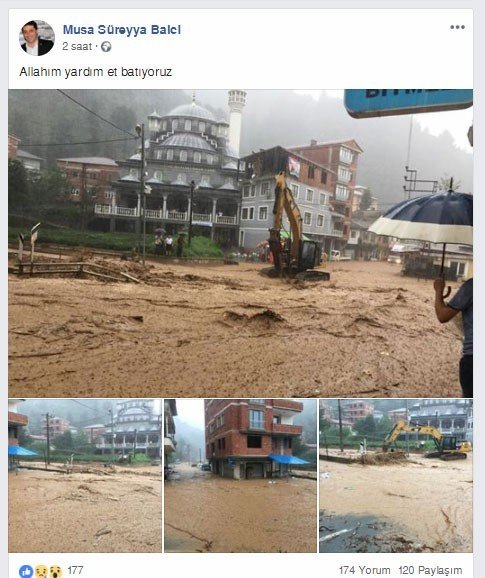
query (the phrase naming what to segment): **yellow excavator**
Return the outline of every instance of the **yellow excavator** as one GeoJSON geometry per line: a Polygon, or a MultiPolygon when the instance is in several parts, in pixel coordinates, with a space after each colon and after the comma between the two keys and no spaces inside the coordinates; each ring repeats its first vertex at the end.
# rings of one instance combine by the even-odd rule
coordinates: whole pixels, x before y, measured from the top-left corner
{"type": "Polygon", "coordinates": [[[280,276],[284,274],[296,278],[310,280],[330,280],[330,273],[314,269],[321,264],[321,247],[317,242],[305,239],[303,233],[303,221],[300,210],[286,181],[286,176],[283,170],[276,177],[275,200],[273,210],[274,219],[273,226],[270,230],[269,247],[273,257],[274,269],[268,272],[271,276],[280,276]],[[286,213],[290,227],[290,232],[285,238],[282,234],[283,217],[286,213]]]}
{"type": "Polygon", "coordinates": [[[426,458],[438,458],[443,460],[466,459],[468,454],[472,449],[471,443],[466,441],[458,444],[456,435],[444,435],[435,427],[426,425],[408,424],[404,420],[399,420],[384,441],[382,449],[387,452],[400,435],[406,432],[432,436],[436,449],[436,451],[425,454],[426,458]]]}

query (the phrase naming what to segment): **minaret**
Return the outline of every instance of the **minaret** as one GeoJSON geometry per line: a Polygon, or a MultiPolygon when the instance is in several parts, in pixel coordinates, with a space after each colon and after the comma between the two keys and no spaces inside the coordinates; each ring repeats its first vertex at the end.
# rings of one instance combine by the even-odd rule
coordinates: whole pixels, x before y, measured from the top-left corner
{"type": "Polygon", "coordinates": [[[228,94],[228,103],[230,111],[229,128],[229,144],[236,154],[239,158],[242,118],[242,112],[246,102],[246,92],[242,90],[230,90],[228,94]]]}

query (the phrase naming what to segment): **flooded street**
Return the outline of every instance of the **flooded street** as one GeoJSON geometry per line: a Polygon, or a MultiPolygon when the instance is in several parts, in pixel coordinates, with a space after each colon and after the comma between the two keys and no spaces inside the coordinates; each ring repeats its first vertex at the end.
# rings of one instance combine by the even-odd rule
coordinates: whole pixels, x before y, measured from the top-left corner
{"type": "Polygon", "coordinates": [[[303,479],[274,479],[234,480],[219,477],[209,472],[204,472],[184,464],[175,464],[175,475],[165,485],[165,552],[316,552],[316,481],[303,479]]]}
{"type": "Polygon", "coordinates": [[[352,551],[405,551],[472,552],[472,477],[473,461],[471,453],[466,460],[445,461],[427,458],[411,454],[409,461],[392,464],[376,465],[344,464],[320,460],[320,539],[343,529],[353,530],[336,536],[337,541],[334,545],[332,539],[320,542],[320,551],[352,551]]]}
{"type": "Polygon", "coordinates": [[[330,282],[300,282],[268,278],[260,275],[261,264],[219,265],[196,265],[156,264],[145,274],[137,264],[105,260],[108,266],[126,267],[130,273],[143,279],[143,283],[112,283],[70,278],[9,278],[9,394],[13,397],[114,396],[233,397],[263,393],[272,397],[379,396],[387,397],[460,396],[457,367],[461,349],[461,330],[454,322],[442,327],[435,318],[433,283],[400,276],[400,266],[381,262],[330,262],[330,282]]]}
{"type": "Polygon", "coordinates": [[[161,552],[161,472],[159,467],[118,468],[113,472],[107,470],[103,473],[103,465],[91,464],[88,469],[93,473],[74,473],[68,474],[20,469],[17,474],[9,472],[9,552],[161,552]]]}

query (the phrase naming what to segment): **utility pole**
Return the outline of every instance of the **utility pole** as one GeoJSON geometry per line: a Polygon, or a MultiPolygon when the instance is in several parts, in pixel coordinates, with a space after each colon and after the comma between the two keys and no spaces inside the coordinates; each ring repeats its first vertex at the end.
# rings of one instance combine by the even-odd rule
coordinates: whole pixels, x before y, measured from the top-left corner
{"type": "Polygon", "coordinates": [[[202,452],[201,448],[199,448],[199,463],[202,463],[201,452],[202,452]]]}
{"type": "Polygon", "coordinates": [[[133,460],[135,460],[136,449],[137,439],[137,429],[135,429],[134,432],[133,453],[133,460]]]}
{"type": "Polygon", "coordinates": [[[111,429],[112,437],[111,454],[112,458],[111,460],[114,464],[114,455],[115,439],[114,426],[113,413],[111,409],[107,410],[109,411],[111,418],[111,429]]]}
{"type": "Polygon", "coordinates": [[[194,197],[195,183],[193,179],[190,183],[190,202],[189,215],[188,236],[188,243],[189,247],[191,245],[192,235],[192,231],[193,209],[193,199],[194,197]]]}
{"type": "Polygon", "coordinates": [[[142,262],[145,266],[146,238],[146,202],[145,179],[146,166],[145,165],[145,126],[143,122],[142,124],[136,126],[136,131],[141,140],[141,156],[140,179],[140,198],[142,205],[140,212],[140,227],[141,243],[140,243],[142,250],[142,262]]]}
{"type": "Polygon", "coordinates": [[[342,420],[341,401],[342,400],[338,399],[338,408],[339,428],[340,449],[341,453],[342,452],[344,451],[343,442],[343,433],[342,420]]]}
{"type": "Polygon", "coordinates": [[[46,451],[46,463],[50,465],[50,430],[49,417],[50,419],[49,413],[46,413],[46,444],[47,442],[46,451]]]}

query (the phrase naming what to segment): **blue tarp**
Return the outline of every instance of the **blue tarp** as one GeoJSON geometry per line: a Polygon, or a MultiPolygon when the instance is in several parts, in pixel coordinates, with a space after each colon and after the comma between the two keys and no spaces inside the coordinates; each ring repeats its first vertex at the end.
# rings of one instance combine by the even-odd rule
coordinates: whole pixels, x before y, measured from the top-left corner
{"type": "Polygon", "coordinates": [[[271,454],[267,457],[272,460],[278,463],[290,465],[305,465],[310,463],[294,456],[282,455],[271,454]]]}
{"type": "Polygon", "coordinates": [[[34,456],[38,455],[37,453],[19,446],[12,445],[8,445],[8,455],[13,456],[34,456]]]}

